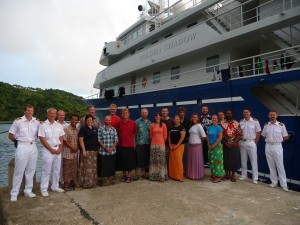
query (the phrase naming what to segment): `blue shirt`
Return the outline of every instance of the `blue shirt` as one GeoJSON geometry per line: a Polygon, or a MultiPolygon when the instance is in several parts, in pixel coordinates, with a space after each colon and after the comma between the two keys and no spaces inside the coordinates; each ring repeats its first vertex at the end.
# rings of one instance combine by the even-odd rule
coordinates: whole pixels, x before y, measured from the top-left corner
{"type": "Polygon", "coordinates": [[[137,145],[150,144],[150,134],[149,136],[151,121],[147,119],[145,123],[142,118],[140,118],[135,121],[136,122],[137,130],[136,139],[136,143],[137,145]]]}
{"type": "Polygon", "coordinates": [[[210,145],[213,145],[216,141],[218,138],[218,134],[219,132],[223,132],[223,128],[222,130],[221,126],[217,125],[216,126],[215,128],[212,124],[211,126],[209,126],[207,131],[209,138],[210,145]]]}

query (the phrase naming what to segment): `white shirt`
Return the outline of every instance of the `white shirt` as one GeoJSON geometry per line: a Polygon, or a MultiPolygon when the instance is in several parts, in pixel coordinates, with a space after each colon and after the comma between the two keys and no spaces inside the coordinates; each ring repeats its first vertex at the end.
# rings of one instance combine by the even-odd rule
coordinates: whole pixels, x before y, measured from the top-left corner
{"type": "Polygon", "coordinates": [[[15,139],[18,141],[23,142],[27,142],[36,141],[36,140],[38,137],[38,131],[40,123],[36,118],[32,117],[33,118],[29,121],[26,119],[25,114],[24,116],[15,120],[9,130],[9,133],[11,133],[15,135],[15,139]]]}
{"type": "Polygon", "coordinates": [[[40,137],[45,137],[48,144],[52,147],[57,146],[55,145],[60,145],[61,143],[59,139],[61,136],[65,135],[65,133],[61,124],[55,121],[54,122],[52,125],[47,119],[45,122],[41,124],[39,128],[38,135],[40,137]]]}
{"type": "Polygon", "coordinates": [[[202,124],[195,124],[197,125],[193,125],[189,130],[189,135],[190,133],[189,140],[189,144],[200,144],[202,143],[201,138],[207,137],[206,136],[206,135],[202,126],[200,125],[202,124]]]}
{"type": "MultiPolygon", "coordinates": [[[[64,120],[62,124],[61,124],[63,128],[63,129],[69,126],[69,125],[71,125],[66,122],[64,120]]],[[[57,122],[59,123],[58,119],[57,122]]]]}
{"type": "Polygon", "coordinates": [[[261,131],[261,128],[258,120],[254,119],[251,116],[249,120],[246,120],[245,118],[240,121],[240,125],[242,130],[243,135],[242,139],[247,140],[255,140],[256,138],[256,133],[261,131]]]}
{"type": "Polygon", "coordinates": [[[280,143],[283,141],[283,137],[289,136],[288,135],[286,128],[284,124],[277,121],[273,124],[272,124],[269,122],[266,124],[265,125],[261,134],[261,135],[265,137],[265,141],[268,143],[280,143]]]}

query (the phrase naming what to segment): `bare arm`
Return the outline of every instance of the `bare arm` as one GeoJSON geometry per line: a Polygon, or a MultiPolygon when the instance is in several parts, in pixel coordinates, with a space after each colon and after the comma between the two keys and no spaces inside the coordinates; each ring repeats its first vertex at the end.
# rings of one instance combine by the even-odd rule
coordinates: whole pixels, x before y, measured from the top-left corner
{"type": "Polygon", "coordinates": [[[84,143],[83,138],[84,137],[79,137],[79,141],[81,149],[82,149],[83,155],[83,156],[87,156],[87,155],[84,143]]]}
{"type": "Polygon", "coordinates": [[[59,147],[55,152],[58,156],[62,151],[63,143],[64,139],[63,136],[60,136],[59,138],[61,145],[60,143],[59,147]]]}
{"type": "Polygon", "coordinates": [[[176,146],[172,148],[173,150],[178,148],[182,143],[183,142],[185,137],[186,131],[180,131],[180,133],[181,137],[179,141],[176,145],[176,146]]]}
{"type": "Polygon", "coordinates": [[[15,142],[16,141],[15,136],[14,134],[10,133],[9,133],[8,137],[11,141],[15,142]]]}
{"type": "Polygon", "coordinates": [[[255,144],[257,145],[258,142],[260,138],[261,132],[256,132],[255,144]]]}
{"type": "Polygon", "coordinates": [[[214,144],[210,146],[209,147],[210,150],[214,149],[216,146],[217,145],[220,143],[223,137],[223,132],[218,132],[218,138],[214,144]]]}

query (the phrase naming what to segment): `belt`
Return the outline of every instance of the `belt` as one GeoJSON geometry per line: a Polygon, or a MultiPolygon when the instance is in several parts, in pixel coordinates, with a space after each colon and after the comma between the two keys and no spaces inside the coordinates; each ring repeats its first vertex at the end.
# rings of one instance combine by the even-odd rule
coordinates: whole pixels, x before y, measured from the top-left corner
{"type": "Polygon", "coordinates": [[[242,139],[242,141],[247,142],[251,142],[255,140],[251,139],[242,139]]]}
{"type": "Polygon", "coordinates": [[[36,143],[35,141],[18,141],[19,144],[31,144],[29,145],[33,144],[37,144],[36,143]]]}
{"type": "Polygon", "coordinates": [[[265,144],[274,145],[281,145],[281,142],[268,142],[265,144]]]}

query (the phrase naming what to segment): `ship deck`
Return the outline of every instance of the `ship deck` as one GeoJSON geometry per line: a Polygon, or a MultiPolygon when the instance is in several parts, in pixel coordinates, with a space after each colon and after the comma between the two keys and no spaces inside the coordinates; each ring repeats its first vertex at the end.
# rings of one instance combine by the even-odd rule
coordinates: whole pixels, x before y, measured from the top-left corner
{"type": "Polygon", "coordinates": [[[20,195],[17,203],[10,203],[9,198],[9,192],[3,188],[4,208],[7,213],[9,224],[33,225],[38,224],[62,224],[66,225],[83,224],[109,224],[128,225],[141,224],[145,225],[160,224],[168,225],[181,224],[197,225],[206,224],[287,224],[299,224],[300,218],[300,193],[291,191],[285,192],[278,188],[270,188],[267,184],[261,183],[254,185],[251,180],[235,182],[223,181],[219,183],[210,183],[209,178],[210,171],[206,168],[206,175],[202,180],[194,181],[187,179],[182,183],[172,180],[162,183],[143,180],[136,181],[130,184],[117,182],[115,185],[91,189],[71,191],[64,194],[50,192],[50,197],[44,198],[35,190],[38,195],[35,199],[30,199],[20,195]]]}

